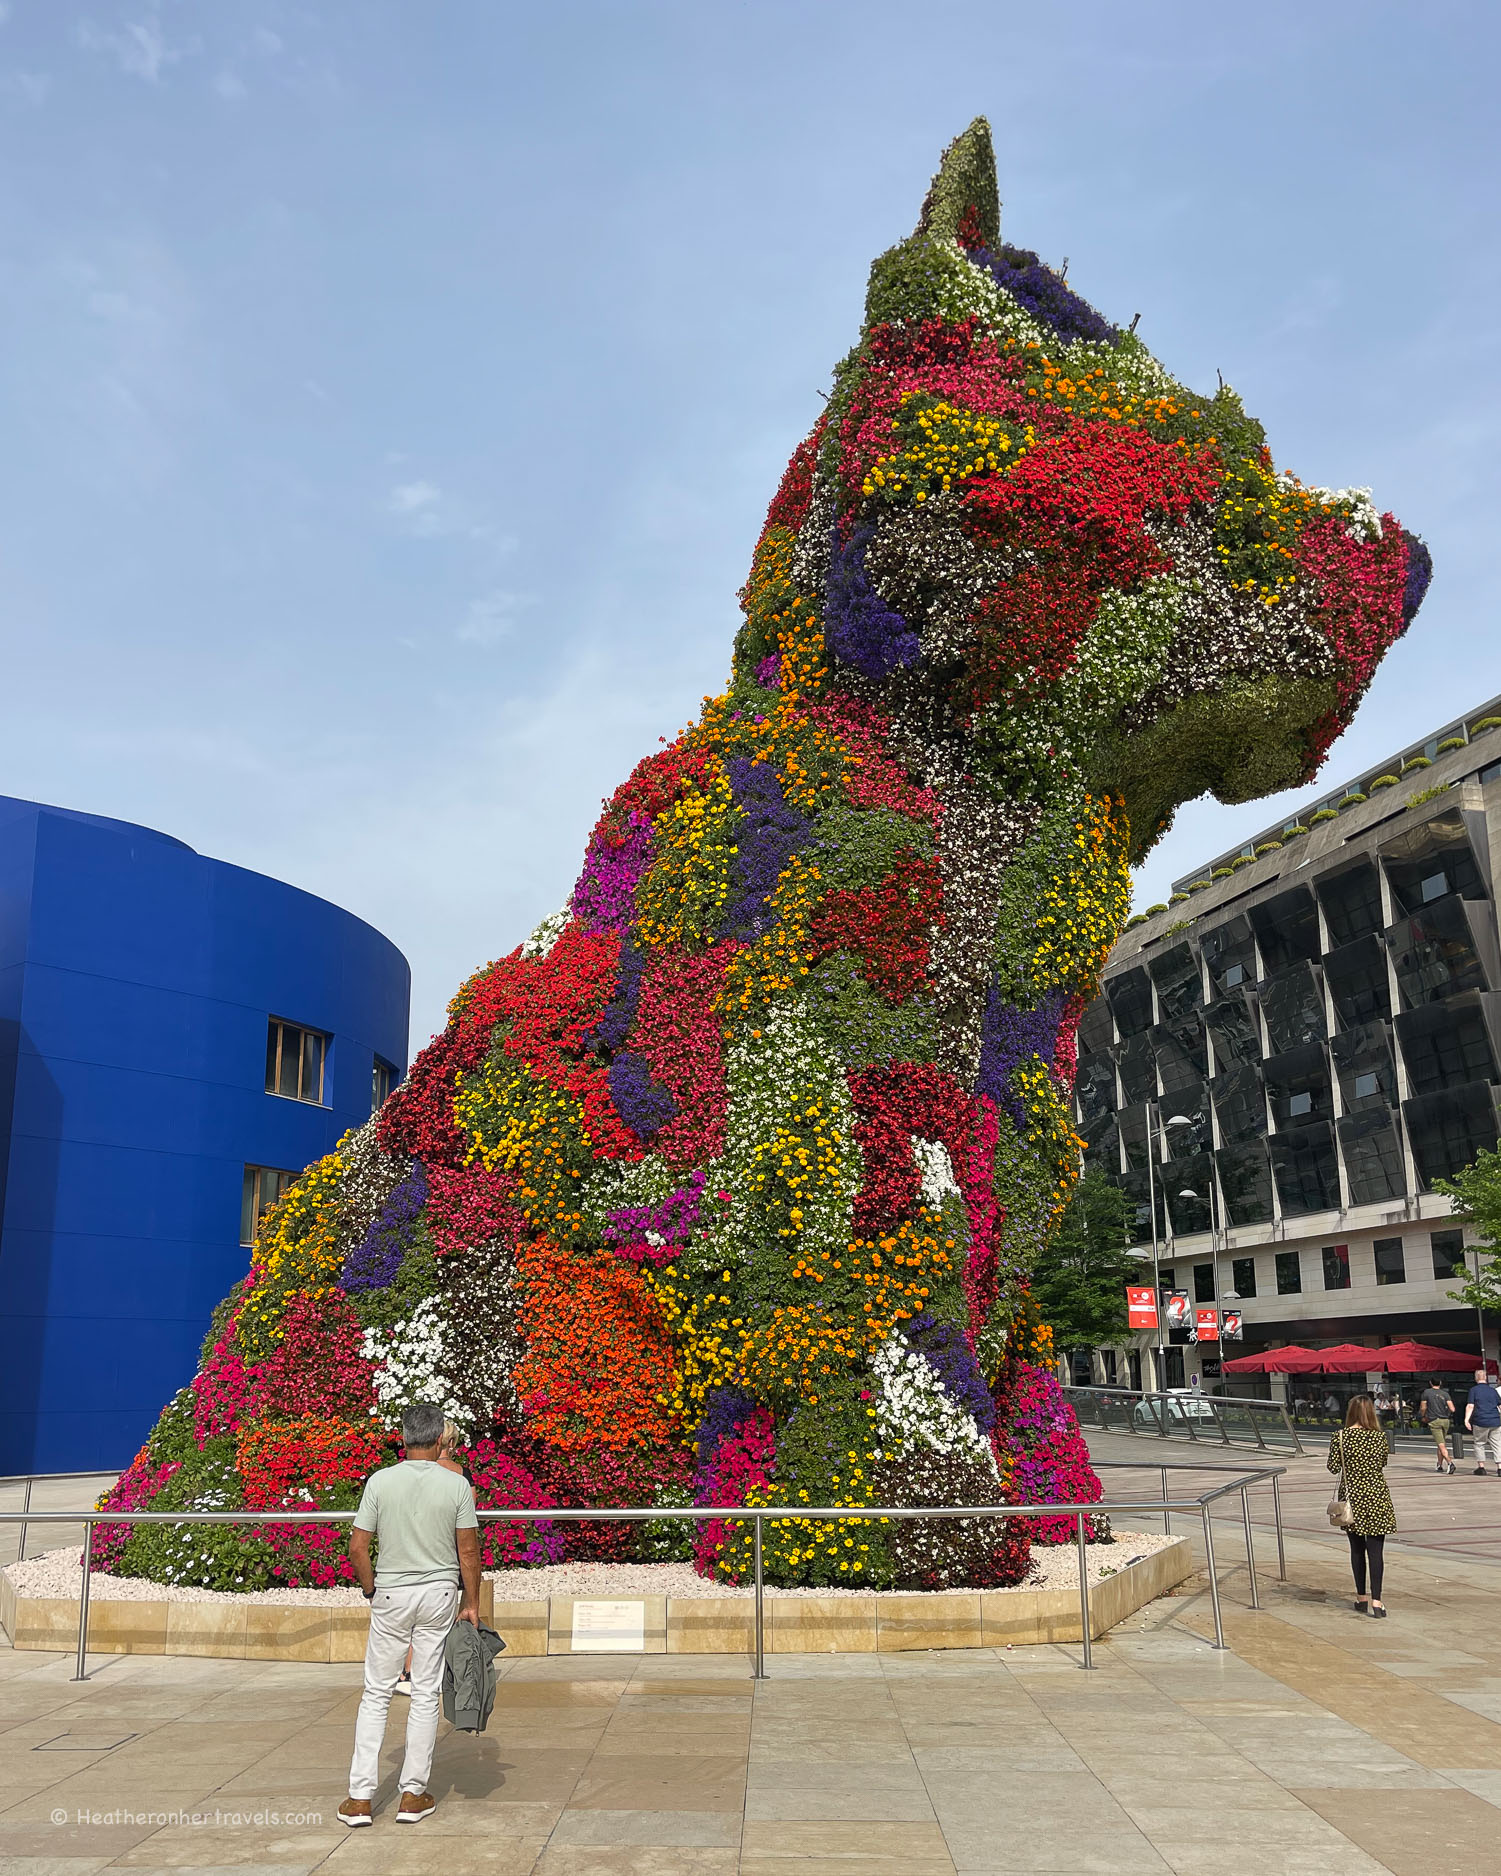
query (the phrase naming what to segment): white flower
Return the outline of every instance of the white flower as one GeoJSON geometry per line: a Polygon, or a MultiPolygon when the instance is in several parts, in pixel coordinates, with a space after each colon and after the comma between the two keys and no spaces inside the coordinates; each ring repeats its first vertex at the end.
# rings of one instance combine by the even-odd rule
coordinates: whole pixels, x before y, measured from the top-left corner
{"type": "Polygon", "coordinates": [[[940,1211],[946,1199],[961,1196],[947,1147],[941,1142],[912,1136],[911,1143],[920,1178],[924,1204],[933,1211],[940,1211]]]}
{"type": "Polygon", "coordinates": [[[462,1423],[468,1419],[467,1409],[455,1397],[456,1390],[449,1376],[445,1350],[445,1323],[440,1310],[440,1299],[430,1296],[417,1305],[412,1314],[389,1329],[374,1327],[364,1332],[361,1351],[365,1359],[377,1364],[372,1377],[377,1403],[372,1416],[393,1423],[405,1407],[422,1400],[441,1406],[446,1415],[462,1423]]]}
{"type": "Polygon", "coordinates": [[[522,957],[530,959],[547,957],[572,918],[571,897],[558,911],[541,921],[521,946],[522,957]]]}
{"type": "Polygon", "coordinates": [[[878,1433],[885,1444],[945,1453],[961,1452],[995,1466],[992,1443],[971,1414],[945,1391],[931,1364],[898,1332],[888,1339],[872,1361],[872,1372],[881,1390],[876,1412],[878,1433]]]}

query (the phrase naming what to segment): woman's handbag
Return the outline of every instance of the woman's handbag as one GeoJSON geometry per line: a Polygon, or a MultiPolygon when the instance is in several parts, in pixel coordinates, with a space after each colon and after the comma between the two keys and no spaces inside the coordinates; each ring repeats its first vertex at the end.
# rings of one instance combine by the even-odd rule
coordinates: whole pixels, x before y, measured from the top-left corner
{"type": "Polygon", "coordinates": [[[1338,1439],[1341,1467],[1336,1495],[1327,1505],[1327,1514],[1331,1525],[1337,1529],[1349,1530],[1354,1524],[1354,1513],[1346,1492],[1343,1464],[1343,1428],[1339,1432],[1338,1439]]]}

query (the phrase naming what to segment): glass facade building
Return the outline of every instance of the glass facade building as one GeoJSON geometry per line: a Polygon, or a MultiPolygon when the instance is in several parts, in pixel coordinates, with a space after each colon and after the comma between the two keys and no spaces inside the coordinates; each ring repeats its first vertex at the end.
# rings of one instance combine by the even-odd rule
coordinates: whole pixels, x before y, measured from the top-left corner
{"type": "MultiPolygon", "coordinates": [[[[1234,1353],[1296,1341],[1419,1339],[1481,1352],[1477,1315],[1447,1296],[1465,1252],[1438,1185],[1497,1143],[1501,1108],[1501,949],[1494,892],[1501,855],[1501,700],[1497,700],[1176,884],[1172,903],[1127,928],[1080,1027],[1076,1114],[1088,1164],[1100,1168],[1134,1200],[1137,1244],[1172,1270],[1175,1285],[1242,1313],[1245,1341],[1234,1353]]],[[[1218,1350],[1203,1349],[1202,1373],[1213,1379],[1218,1350]]]]}

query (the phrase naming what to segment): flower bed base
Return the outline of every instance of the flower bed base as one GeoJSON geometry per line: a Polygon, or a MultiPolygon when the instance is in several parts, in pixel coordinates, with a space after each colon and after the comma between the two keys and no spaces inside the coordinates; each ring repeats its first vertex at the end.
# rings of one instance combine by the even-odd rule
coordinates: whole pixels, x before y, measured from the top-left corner
{"type": "MultiPolygon", "coordinates": [[[[1081,1627],[1077,1588],[1022,1588],[998,1590],[817,1595],[767,1593],[764,1642],[768,1653],[888,1652],[918,1649],[953,1649],[1080,1641],[1081,1627]]],[[[361,1606],[272,1605],[239,1601],[112,1601],[101,1598],[90,1603],[89,1654],[133,1653],[238,1659],[349,1663],[363,1660],[369,1615],[361,1606]]],[[[748,1654],[753,1646],[753,1602],[745,1596],[670,1596],[625,1598],[642,1605],[644,1653],[748,1654]]],[[[1091,1634],[1095,1639],[1187,1578],[1194,1568],[1189,1541],[1180,1537],[1090,1586],[1091,1634]]],[[[573,1597],[495,1602],[493,1583],[483,1583],[481,1612],[505,1637],[511,1657],[573,1653],[573,1597]]],[[[15,1649],[66,1652],[76,1647],[78,1610],[74,1599],[19,1596],[8,1574],[0,1570],[0,1623],[15,1649]]]]}

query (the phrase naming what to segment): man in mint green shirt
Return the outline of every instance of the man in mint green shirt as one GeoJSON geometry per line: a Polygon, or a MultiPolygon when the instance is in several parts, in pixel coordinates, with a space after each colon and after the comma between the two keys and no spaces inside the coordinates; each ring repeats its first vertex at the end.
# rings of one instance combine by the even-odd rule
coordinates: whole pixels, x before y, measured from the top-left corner
{"type": "Polygon", "coordinates": [[[433,1812],[435,1801],[427,1788],[437,1733],[445,1640],[456,1619],[478,1624],[480,1549],[476,1510],[470,1486],[462,1475],[437,1464],[445,1426],[442,1408],[419,1402],[403,1414],[404,1462],[373,1474],[366,1483],[349,1542],[350,1562],[371,1610],[363,1693],[357,1717],[348,1799],[338,1808],[340,1820],[353,1827],[370,1824],[389,1705],[407,1653],[411,1649],[411,1694],[396,1821],[418,1823],[433,1812]],[[377,1538],[378,1566],[371,1567],[370,1536],[377,1538]]]}

